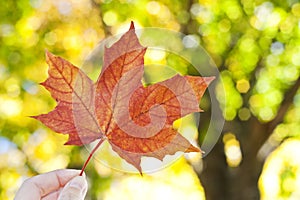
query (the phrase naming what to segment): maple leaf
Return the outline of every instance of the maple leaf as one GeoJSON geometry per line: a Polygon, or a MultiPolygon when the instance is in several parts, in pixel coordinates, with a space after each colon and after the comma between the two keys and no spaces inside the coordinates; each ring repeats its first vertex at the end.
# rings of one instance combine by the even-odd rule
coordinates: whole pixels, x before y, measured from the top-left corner
{"type": "Polygon", "coordinates": [[[107,140],[118,155],[136,168],[142,174],[141,161],[142,156],[154,157],[161,160],[167,155],[172,155],[179,151],[186,152],[200,152],[201,150],[193,145],[172,127],[174,121],[188,114],[201,111],[199,107],[199,102],[207,87],[214,77],[185,76],[176,75],[172,78],[159,83],[144,87],[141,81],[144,71],[144,55],[147,49],[141,45],[136,35],[133,21],[129,30],[114,44],[109,48],[105,48],[103,66],[100,76],[95,84],[78,68],[62,58],[46,52],[46,60],[49,66],[49,76],[45,82],[41,83],[58,103],[54,110],[46,114],[42,114],[34,117],[56,132],[69,135],[67,145],[84,145],[100,139],[90,154],[82,169],[83,171],[94,153],[103,141],[107,140]]]}

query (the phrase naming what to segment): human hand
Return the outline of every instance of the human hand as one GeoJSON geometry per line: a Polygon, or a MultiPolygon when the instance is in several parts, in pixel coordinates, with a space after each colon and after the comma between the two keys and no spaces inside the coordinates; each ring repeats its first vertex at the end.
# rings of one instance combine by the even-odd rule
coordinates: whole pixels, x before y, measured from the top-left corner
{"type": "Polygon", "coordinates": [[[83,200],[86,194],[87,190],[87,182],[84,175],[79,177],[80,170],[64,169],[61,170],[57,170],[43,174],[35,176],[26,180],[22,185],[18,191],[16,195],[14,200],[73,200],[83,200]]]}

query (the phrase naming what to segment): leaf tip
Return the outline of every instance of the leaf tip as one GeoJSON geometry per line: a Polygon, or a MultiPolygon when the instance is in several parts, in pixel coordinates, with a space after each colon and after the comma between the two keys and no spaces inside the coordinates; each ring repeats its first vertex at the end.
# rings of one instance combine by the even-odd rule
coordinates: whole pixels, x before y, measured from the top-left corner
{"type": "Polygon", "coordinates": [[[130,26],[129,30],[134,30],[135,29],[134,22],[132,20],[130,26]]]}
{"type": "Polygon", "coordinates": [[[39,116],[28,116],[29,118],[38,119],[39,116]]]}
{"type": "Polygon", "coordinates": [[[49,66],[49,63],[51,60],[52,57],[53,59],[54,55],[46,49],[45,52],[46,61],[48,64],[49,66]]]}
{"type": "Polygon", "coordinates": [[[77,145],[69,139],[68,141],[63,144],[65,145],[77,145]]]}
{"type": "Polygon", "coordinates": [[[38,84],[45,87],[46,82],[45,84],[45,82],[47,81],[45,81],[38,84]]]}
{"type": "Polygon", "coordinates": [[[52,54],[47,50],[49,49],[45,49],[45,52],[46,58],[50,56],[52,54]]]}

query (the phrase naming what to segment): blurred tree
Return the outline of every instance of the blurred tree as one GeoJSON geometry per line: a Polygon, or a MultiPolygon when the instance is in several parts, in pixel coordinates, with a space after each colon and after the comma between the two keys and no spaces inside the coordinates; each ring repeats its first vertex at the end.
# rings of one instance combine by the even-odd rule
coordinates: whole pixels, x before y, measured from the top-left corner
{"type": "MultiPolygon", "coordinates": [[[[185,25],[186,34],[199,33],[204,46],[210,53],[219,67],[226,92],[225,96],[216,95],[223,107],[224,116],[226,120],[223,131],[225,135],[218,142],[213,150],[204,161],[204,169],[200,176],[206,192],[207,199],[259,199],[259,193],[257,185],[264,161],[270,152],[281,142],[284,137],[278,140],[271,137],[280,123],[286,124],[290,123],[294,125],[288,130],[297,136],[299,132],[299,118],[295,116],[295,120],[289,121],[286,117],[289,111],[296,110],[299,93],[298,89],[300,85],[298,56],[299,28],[298,24],[299,18],[299,3],[288,1],[275,1],[271,2],[265,1],[201,1],[192,3],[190,8],[191,14],[190,22],[185,25]],[[240,164],[235,162],[239,162],[239,151],[235,147],[241,148],[242,154],[242,160],[240,164]],[[235,137],[239,142],[234,144],[235,137]]],[[[200,126],[200,133],[203,132],[203,126],[200,126]]],[[[209,121],[209,113],[204,113],[207,117],[209,121]]],[[[201,116],[201,120],[205,121],[205,117],[201,116]]],[[[285,134],[281,132],[276,134],[285,134]]]]}
{"type": "MultiPolygon", "coordinates": [[[[299,140],[300,132],[300,51],[299,47],[300,39],[300,3],[295,0],[282,1],[246,0],[197,0],[180,1],[163,0],[159,1],[113,0],[65,0],[61,1],[43,0],[5,0],[0,2],[0,170],[0,199],[11,199],[18,185],[28,176],[60,168],[80,168],[87,155],[86,149],[75,147],[61,147],[67,138],[51,132],[39,123],[25,116],[34,115],[49,111],[55,106],[48,92],[37,85],[46,79],[46,66],[43,53],[45,49],[62,56],[79,66],[97,44],[100,39],[122,32],[124,26],[127,30],[130,19],[135,21],[138,27],[159,27],[181,32],[193,38],[209,52],[221,73],[216,88],[216,96],[210,96],[219,100],[226,121],[222,134],[213,150],[203,160],[203,170],[198,172],[199,166],[194,165],[205,190],[206,199],[266,199],[287,198],[291,197],[300,198],[297,188],[300,184],[299,140]],[[221,90],[221,84],[225,85],[225,95],[221,90]]],[[[87,199],[110,199],[104,191],[115,191],[110,186],[117,187],[115,182],[122,179],[125,184],[137,184],[142,191],[144,185],[149,186],[135,178],[129,179],[123,174],[113,172],[96,162],[88,167],[91,186],[87,199]]],[[[202,113],[199,128],[200,145],[206,133],[207,127],[210,122],[209,102],[208,96],[203,101],[206,112],[202,113]]],[[[181,162],[160,177],[191,177],[186,162],[181,162]]],[[[175,69],[182,73],[193,73],[193,70],[184,70],[186,63],[171,55],[161,63],[176,63],[175,69]]],[[[193,190],[197,196],[201,189],[200,185],[193,190]]],[[[192,179],[191,184],[200,184],[192,179]]],[[[157,179],[155,175],[147,180],[157,179]]],[[[123,187],[123,191],[128,191],[128,187],[123,187]]],[[[182,187],[179,182],[175,187],[182,187]]],[[[186,189],[187,194],[192,192],[186,189]]]]}

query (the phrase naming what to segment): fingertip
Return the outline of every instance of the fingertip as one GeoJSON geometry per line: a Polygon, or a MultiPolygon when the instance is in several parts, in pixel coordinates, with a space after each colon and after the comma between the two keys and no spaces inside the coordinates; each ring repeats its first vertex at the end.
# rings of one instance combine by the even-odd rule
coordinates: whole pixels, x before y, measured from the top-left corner
{"type": "Polygon", "coordinates": [[[81,176],[76,176],[64,187],[59,197],[59,200],[69,200],[82,199],[85,197],[87,190],[88,186],[85,177],[81,176]]]}
{"type": "Polygon", "coordinates": [[[87,182],[85,177],[81,176],[77,176],[73,178],[70,182],[69,186],[76,186],[78,188],[83,188],[87,186],[87,182]]]}

